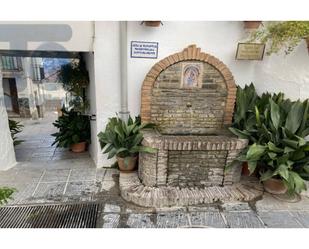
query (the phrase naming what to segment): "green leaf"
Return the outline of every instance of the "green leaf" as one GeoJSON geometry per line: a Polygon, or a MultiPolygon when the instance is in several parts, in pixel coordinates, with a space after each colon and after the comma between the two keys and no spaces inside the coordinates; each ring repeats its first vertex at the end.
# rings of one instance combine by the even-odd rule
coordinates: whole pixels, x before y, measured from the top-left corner
{"type": "MultiPolygon", "coordinates": [[[[308,98],[305,102],[304,100],[303,106],[304,104],[304,108],[302,120],[298,133],[298,135],[299,135],[303,137],[307,136],[304,133],[305,133],[305,131],[307,122],[308,116],[307,118],[309,107],[309,100],[308,98]]],[[[309,128],[308,126],[307,128],[309,128]]],[[[309,133],[307,134],[308,135],[309,133]]]]}
{"type": "Polygon", "coordinates": [[[267,145],[270,151],[274,152],[279,153],[283,152],[284,150],[276,146],[275,145],[274,143],[270,142],[268,142],[267,145]]]}
{"type": "Polygon", "coordinates": [[[289,173],[287,165],[281,164],[276,170],[274,174],[275,175],[279,174],[281,177],[287,181],[288,181],[289,177],[289,173]]]}
{"type": "MultiPolygon", "coordinates": [[[[113,148],[114,147],[111,143],[104,151],[103,153],[106,154],[104,153],[109,153],[113,148]]],[[[105,146],[104,145],[104,147],[105,147],[105,146]]]]}
{"type": "Polygon", "coordinates": [[[229,130],[235,135],[242,139],[248,139],[250,135],[250,133],[246,131],[242,131],[238,129],[233,127],[229,127],[229,130]]]}
{"type": "Polygon", "coordinates": [[[266,173],[261,174],[260,180],[263,181],[265,181],[273,177],[274,173],[275,172],[269,169],[265,172],[266,173]]]}
{"type": "Polygon", "coordinates": [[[257,161],[248,161],[248,168],[251,175],[255,170],[257,166],[257,161]]]}
{"type": "Polygon", "coordinates": [[[290,174],[289,177],[290,178],[294,180],[288,182],[291,184],[289,186],[291,191],[293,191],[297,193],[299,193],[304,190],[306,190],[306,186],[304,181],[296,172],[290,171],[289,174],[290,174]]]}
{"type": "Polygon", "coordinates": [[[267,153],[270,158],[274,160],[277,156],[277,154],[272,152],[269,152],[267,153]]]}
{"type": "Polygon", "coordinates": [[[285,125],[285,129],[286,127],[290,132],[295,133],[300,126],[302,121],[304,109],[303,105],[299,100],[292,105],[291,109],[288,114],[285,125]]]}
{"type": "Polygon", "coordinates": [[[122,129],[117,125],[118,126],[114,126],[116,127],[114,128],[116,133],[120,136],[121,139],[124,139],[124,133],[122,129]]]}
{"type": "Polygon", "coordinates": [[[77,143],[81,141],[79,141],[79,136],[76,134],[72,136],[72,139],[73,143],[77,143]]]}
{"type": "Polygon", "coordinates": [[[283,142],[288,146],[295,149],[298,149],[298,143],[299,145],[298,141],[296,141],[289,139],[282,139],[283,142]]]}
{"type": "Polygon", "coordinates": [[[119,148],[116,152],[117,156],[118,155],[123,152],[128,152],[128,149],[126,148],[119,148]]]}
{"type": "Polygon", "coordinates": [[[261,127],[261,122],[259,110],[257,106],[255,106],[255,113],[256,121],[259,127],[260,125],[261,127]]]}
{"type": "Polygon", "coordinates": [[[156,153],[157,151],[157,149],[149,147],[143,146],[136,146],[132,148],[131,151],[131,152],[135,153],[139,152],[150,153],[156,153]]]}
{"type": "Polygon", "coordinates": [[[110,159],[114,157],[116,155],[117,151],[114,147],[109,153],[108,155],[108,159],[110,159]]]}
{"type": "Polygon", "coordinates": [[[285,154],[291,152],[295,151],[296,150],[288,146],[285,146],[284,151],[285,154]]]}
{"type": "Polygon", "coordinates": [[[266,146],[264,146],[260,145],[254,144],[250,146],[248,151],[247,152],[246,157],[248,161],[258,161],[260,158],[264,153],[266,149],[266,146]]]}
{"type": "Polygon", "coordinates": [[[278,129],[280,122],[280,112],[279,107],[272,99],[268,100],[270,101],[271,117],[272,122],[276,130],[278,129]]]}

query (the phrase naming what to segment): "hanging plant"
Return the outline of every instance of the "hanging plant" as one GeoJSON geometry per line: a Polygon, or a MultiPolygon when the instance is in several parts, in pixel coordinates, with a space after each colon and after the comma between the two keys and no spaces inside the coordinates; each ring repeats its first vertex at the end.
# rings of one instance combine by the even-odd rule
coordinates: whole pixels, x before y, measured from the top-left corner
{"type": "Polygon", "coordinates": [[[70,101],[70,106],[74,108],[76,112],[77,111],[84,113],[89,106],[89,102],[87,101],[86,96],[85,90],[89,83],[89,75],[85,65],[84,61],[82,57],[78,60],[74,60],[68,64],[62,65],[58,75],[58,79],[63,85],[64,90],[71,93],[72,98],[70,101]]]}
{"type": "Polygon", "coordinates": [[[82,96],[82,89],[86,88],[89,83],[89,77],[88,72],[85,66],[85,64],[82,58],[78,59],[80,60],[74,60],[70,63],[68,64],[62,65],[58,75],[59,81],[63,83],[63,86],[66,91],[75,93],[76,95],[81,96],[82,96]]]}
{"type": "Polygon", "coordinates": [[[282,50],[287,54],[291,53],[294,49],[305,38],[308,46],[309,39],[309,21],[284,21],[282,22],[274,22],[264,26],[260,29],[253,32],[250,41],[252,42],[254,41],[264,43],[268,43],[268,48],[266,54],[269,55],[273,53],[277,53],[282,50]]]}

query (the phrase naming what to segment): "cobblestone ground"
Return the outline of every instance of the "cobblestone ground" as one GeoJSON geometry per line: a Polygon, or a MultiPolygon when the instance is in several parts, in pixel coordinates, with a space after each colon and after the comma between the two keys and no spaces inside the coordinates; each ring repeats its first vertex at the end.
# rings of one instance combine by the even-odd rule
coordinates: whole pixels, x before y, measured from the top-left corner
{"type": "Polygon", "coordinates": [[[56,117],[53,113],[46,118],[38,121],[24,121],[25,128],[20,138],[27,141],[16,147],[16,153],[19,163],[13,168],[7,171],[0,172],[0,186],[9,186],[14,187],[18,190],[7,205],[28,205],[48,203],[70,203],[96,201],[101,203],[102,209],[99,214],[98,227],[109,228],[124,228],[128,227],[137,228],[184,228],[188,227],[221,228],[295,228],[309,227],[309,200],[307,192],[301,198],[300,202],[292,203],[279,200],[268,194],[264,194],[263,198],[250,203],[241,202],[229,203],[219,203],[211,205],[180,207],[156,209],[139,207],[124,201],[119,194],[119,174],[117,170],[104,168],[96,169],[88,153],[74,154],[66,150],[50,147],[54,138],[49,135],[55,131],[51,123],[56,117]]]}

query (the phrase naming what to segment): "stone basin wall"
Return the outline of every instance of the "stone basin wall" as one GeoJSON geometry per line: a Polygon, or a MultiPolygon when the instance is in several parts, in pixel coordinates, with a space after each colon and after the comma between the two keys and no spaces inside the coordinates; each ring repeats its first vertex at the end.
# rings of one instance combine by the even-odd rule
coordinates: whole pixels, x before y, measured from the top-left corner
{"type": "Polygon", "coordinates": [[[157,149],[157,152],[152,154],[146,153],[141,153],[139,160],[139,176],[143,184],[147,186],[167,186],[190,187],[202,187],[230,185],[239,181],[241,173],[241,164],[239,163],[230,170],[225,173],[225,166],[232,162],[247,145],[248,140],[227,136],[175,136],[163,135],[153,130],[144,131],[144,136],[143,145],[152,147],[157,149]]]}

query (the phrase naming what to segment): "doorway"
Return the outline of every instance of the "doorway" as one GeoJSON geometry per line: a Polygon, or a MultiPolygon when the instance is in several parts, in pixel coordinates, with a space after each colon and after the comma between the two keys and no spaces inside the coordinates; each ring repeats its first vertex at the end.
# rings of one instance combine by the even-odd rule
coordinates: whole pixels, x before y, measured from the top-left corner
{"type": "Polygon", "coordinates": [[[4,100],[5,104],[7,112],[8,112],[9,116],[15,116],[20,114],[18,100],[18,96],[16,83],[16,79],[14,78],[3,78],[3,82],[4,100]]]}

